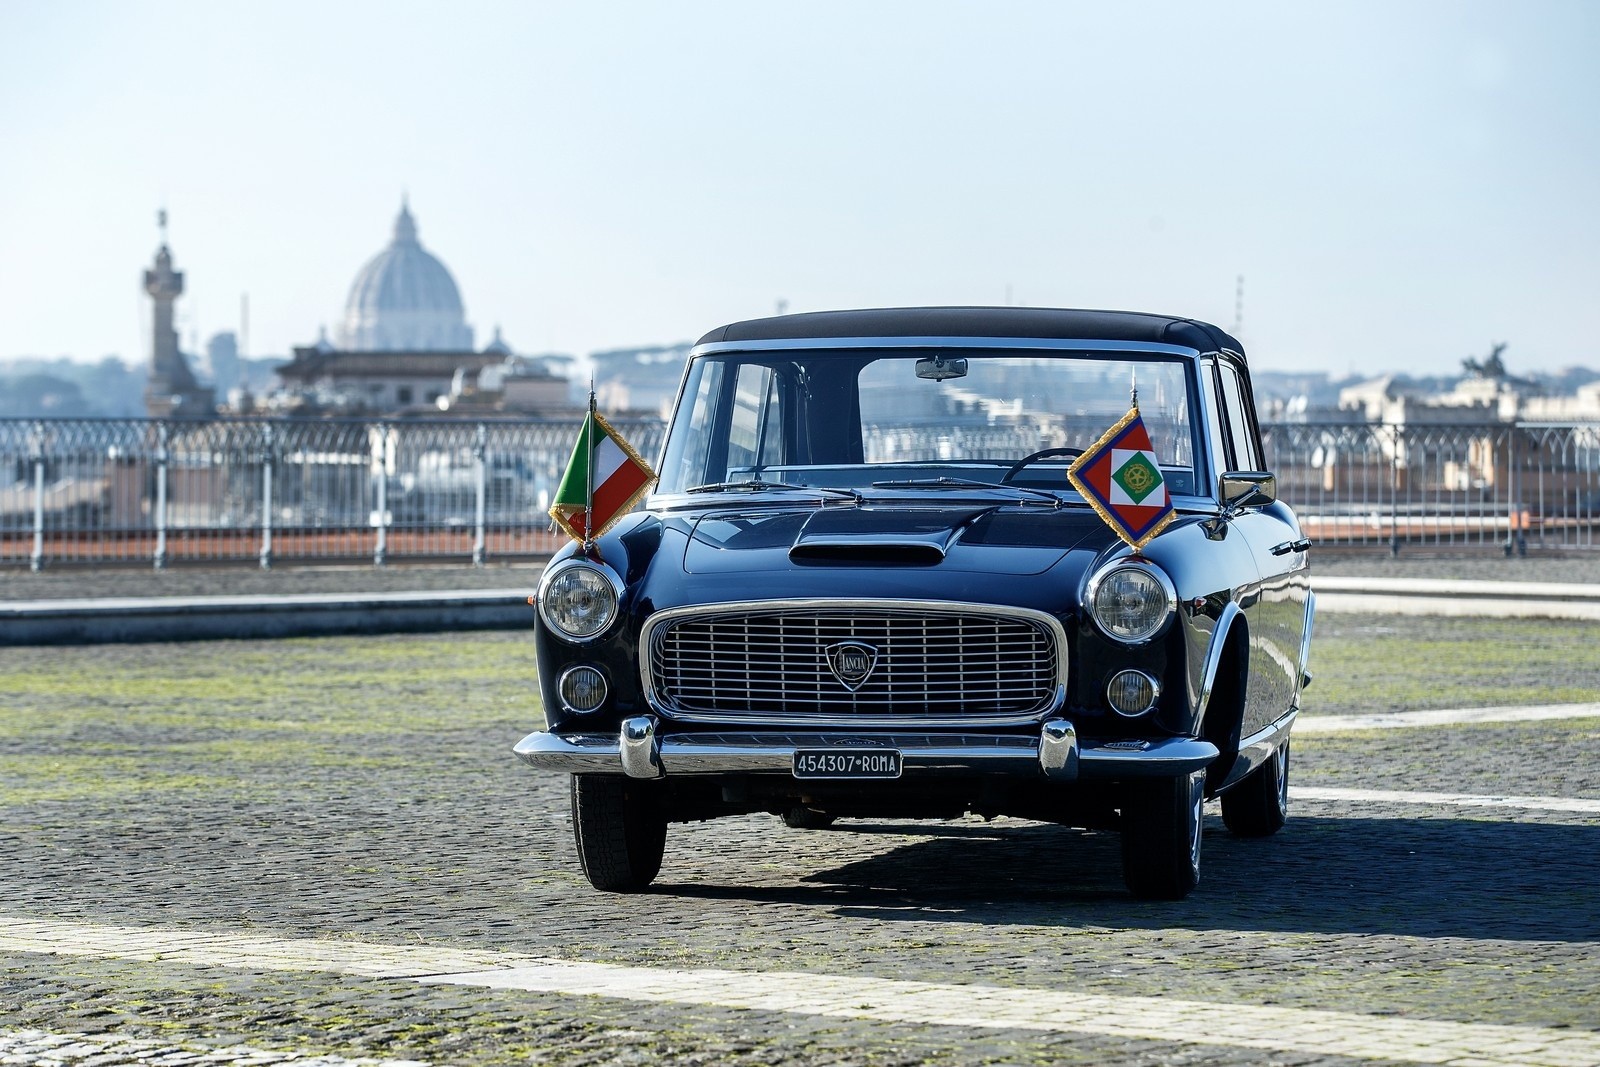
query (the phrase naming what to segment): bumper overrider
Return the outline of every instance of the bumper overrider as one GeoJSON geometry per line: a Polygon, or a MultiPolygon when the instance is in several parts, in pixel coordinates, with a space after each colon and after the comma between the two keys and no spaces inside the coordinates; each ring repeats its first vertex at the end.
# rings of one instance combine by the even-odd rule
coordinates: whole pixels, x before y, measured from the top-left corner
{"type": "Polygon", "coordinates": [[[1036,736],[956,733],[868,732],[849,735],[773,730],[660,735],[653,715],[625,719],[617,733],[532,733],[513,748],[518,757],[537,768],[587,774],[621,774],[641,780],[672,776],[791,772],[796,752],[824,749],[858,753],[881,749],[897,751],[903,777],[985,774],[1040,776],[1050,780],[1109,779],[1180,776],[1206,767],[1219,755],[1216,746],[1204,740],[1187,738],[1127,741],[1082,741],[1070,720],[1045,720],[1036,736]]]}

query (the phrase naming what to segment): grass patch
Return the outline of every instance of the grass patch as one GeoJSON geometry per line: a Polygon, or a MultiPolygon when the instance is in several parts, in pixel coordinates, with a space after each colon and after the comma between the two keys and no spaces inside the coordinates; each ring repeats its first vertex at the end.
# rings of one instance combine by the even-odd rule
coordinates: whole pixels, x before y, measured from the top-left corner
{"type": "Polygon", "coordinates": [[[543,724],[531,640],[526,633],[494,632],[78,647],[0,648],[0,805],[79,799],[106,800],[146,793],[246,795],[270,778],[308,788],[366,773],[470,774],[477,761],[462,750],[487,741],[505,750],[522,734],[543,724]]]}
{"type": "Polygon", "coordinates": [[[1318,618],[1310,662],[1316,680],[1303,699],[1306,712],[1314,714],[1506,705],[1553,704],[1600,701],[1600,645],[1595,642],[1592,622],[1555,620],[1412,617],[1338,614],[1318,618]]]}

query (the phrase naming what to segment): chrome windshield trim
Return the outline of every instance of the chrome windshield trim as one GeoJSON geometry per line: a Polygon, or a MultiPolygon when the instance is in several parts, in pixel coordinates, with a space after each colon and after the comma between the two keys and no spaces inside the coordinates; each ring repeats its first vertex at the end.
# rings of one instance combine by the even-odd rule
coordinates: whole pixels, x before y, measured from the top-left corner
{"type": "Polygon", "coordinates": [[[639,673],[644,700],[652,712],[665,719],[681,722],[751,726],[794,725],[792,718],[673,711],[659,698],[652,669],[654,635],[658,629],[678,619],[709,615],[733,615],[761,612],[849,611],[856,610],[958,615],[987,615],[1010,620],[1024,619],[1045,628],[1055,645],[1056,675],[1053,695],[1045,705],[1025,715],[924,717],[862,714],[806,714],[803,721],[806,726],[840,726],[849,728],[1000,727],[1038,723],[1058,712],[1066,703],[1069,652],[1065,628],[1055,616],[1038,609],[1000,605],[936,600],[884,599],[796,598],[790,599],[729,601],[683,606],[659,611],[644,621],[639,638],[639,673]]]}
{"type": "Polygon", "coordinates": [[[1119,353],[1134,352],[1198,359],[1202,353],[1194,348],[1157,342],[1117,341],[1091,338],[1071,339],[1016,337],[984,337],[940,335],[914,336],[786,338],[731,342],[712,342],[695,346],[689,357],[737,352],[845,349],[944,348],[1007,349],[1023,351],[1074,351],[1119,353]]]}

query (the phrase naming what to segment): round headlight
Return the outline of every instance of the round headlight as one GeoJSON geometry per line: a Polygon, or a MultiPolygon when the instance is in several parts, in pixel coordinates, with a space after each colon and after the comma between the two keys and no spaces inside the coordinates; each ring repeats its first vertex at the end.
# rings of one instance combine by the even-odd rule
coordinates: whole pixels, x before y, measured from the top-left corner
{"type": "Polygon", "coordinates": [[[1091,579],[1087,593],[1089,612],[1099,628],[1109,637],[1125,643],[1143,643],[1160,632],[1174,611],[1176,595],[1169,579],[1156,567],[1142,562],[1116,565],[1091,579]]]}
{"type": "Polygon", "coordinates": [[[540,614],[549,627],[568,638],[582,640],[593,638],[605,631],[617,617],[621,583],[609,569],[585,560],[569,559],[549,569],[543,578],[539,599],[540,614]]]}

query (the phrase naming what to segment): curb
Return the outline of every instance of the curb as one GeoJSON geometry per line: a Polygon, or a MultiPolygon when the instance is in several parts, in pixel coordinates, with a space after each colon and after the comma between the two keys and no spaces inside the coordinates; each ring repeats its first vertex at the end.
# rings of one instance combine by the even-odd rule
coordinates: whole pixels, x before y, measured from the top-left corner
{"type": "Polygon", "coordinates": [[[1413,579],[1380,579],[1357,577],[1312,577],[1312,588],[1316,592],[1318,612],[1442,616],[1600,620],[1600,585],[1571,583],[1541,583],[1471,580],[1413,579]]]}
{"type": "Polygon", "coordinates": [[[113,598],[0,602],[0,645],[98,644],[213,639],[240,639],[532,627],[534,610],[527,603],[531,588],[434,592],[113,598]]]}

